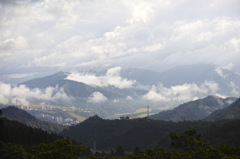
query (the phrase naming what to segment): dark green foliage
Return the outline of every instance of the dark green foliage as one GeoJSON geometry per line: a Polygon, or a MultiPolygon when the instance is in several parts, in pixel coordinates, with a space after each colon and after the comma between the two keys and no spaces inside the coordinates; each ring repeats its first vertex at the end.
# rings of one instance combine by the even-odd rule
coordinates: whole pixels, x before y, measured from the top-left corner
{"type": "Polygon", "coordinates": [[[42,143],[50,143],[58,139],[62,138],[61,136],[53,133],[49,134],[47,132],[40,129],[36,128],[29,127],[23,124],[16,121],[12,121],[4,118],[0,118],[0,134],[1,132],[0,139],[1,141],[14,143],[17,144],[36,145],[42,143]]]}
{"type": "Polygon", "coordinates": [[[124,156],[124,151],[122,147],[120,146],[118,146],[116,150],[116,155],[119,156],[124,156]]]}
{"type": "Polygon", "coordinates": [[[33,116],[27,112],[18,108],[13,106],[9,106],[9,107],[2,109],[2,117],[5,117],[11,120],[15,120],[31,127],[38,128],[40,128],[47,131],[51,133],[52,132],[58,133],[62,131],[65,127],[61,126],[62,125],[54,124],[49,122],[43,121],[41,121],[37,119],[33,116]]]}
{"type": "Polygon", "coordinates": [[[56,159],[54,158],[63,159],[76,159],[80,156],[89,154],[89,150],[87,147],[80,145],[74,145],[71,140],[66,139],[62,139],[62,137],[58,135],[53,133],[49,134],[47,132],[40,129],[36,128],[29,127],[23,124],[16,121],[12,121],[4,118],[0,118],[0,159],[56,159]]]}
{"type": "Polygon", "coordinates": [[[201,148],[205,148],[209,146],[209,143],[205,140],[203,138],[202,134],[198,133],[196,129],[190,129],[186,131],[182,134],[179,134],[175,132],[170,133],[171,142],[171,146],[176,149],[181,151],[182,152],[190,152],[195,151],[201,148]]]}
{"type": "MultiPolygon", "coordinates": [[[[170,135],[172,140],[171,142],[175,148],[177,148],[182,151],[172,150],[167,150],[160,148],[153,148],[147,149],[144,151],[139,151],[138,153],[130,154],[127,155],[123,157],[120,158],[123,159],[239,159],[240,157],[240,148],[236,148],[228,146],[223,145],[219,146],[213,146],[209,145],[207,141],[202,138],[202,134],[201,134],[194,129],[190,129],[184,132],[185,133],[180,134],[173,132],[168,135],[170,135]]],[[[114,159],[117,157],[112,157],[112,159],[114,159]]]]}
{"type": "Polygon", "coordinates": [[[78,157],[82,156],[87,155],[90,153],[88,148],[84,146],[80,145],[73,145],[71,141],[66,139],[60,139],[53,142],[54,143],[45,144],[41,144],[34,146],[28,146],[30,145],[25,146],[17,144],[9,143],[7,143],[0,141],[0,158],[3,159],[78,159],[78,157]]]}
{"type": "Polygon", "coordinates": [[[19,145],[11,143],[5,143],[1,141],[0,142],[0,158],[3,159],[34,159],[35,157],[31,154],[27,152],[26,152],[25,148],[21,145],[19,145]]]}
{"type": "Polygon", "coordinates": [[[71,141],[66,139],[60,139],[53,142],[54,143],[46,144],[42,144],[35,146],[29,148],[28,151],[29,153],[34,154],[36,158],[47,159],[76,159],[80,156],[81,156],[85,155],[89,153],[89,149],[87,147],[80,145],[73,145],[71,141]]]}
{"type": "Polygon", "coordinates": [[[93,141],[96,141],[97,149],[100,150],[108,149],[120,145],[124,148],[125,151],[133,151],[137,145],[140,149],[144,149],[156,146],[160,147],[169,148],[170,142],[170,138],[168,134],[173,131],[179,133],[183,132],[188,129],[193,128],[197,130],[202,133],[205,139],[209,140],[210,144],[216,145],[219,144],[225,144],[233,146],[240,146],[240,140],[239,136],[240,132],[240,120],[226,120],[213,122],[201,121],[191,122],[187,121],[179,122],[171,122],[155,120],[145,119],[118,120],[117,120],[105,120],[96,116],[88,119],[83,122],[75,126],[72,126],[68,129],[64,130],[62,134],[66,137],[68,137],[85,145],[91,147],[93,146],[93,141]]]}

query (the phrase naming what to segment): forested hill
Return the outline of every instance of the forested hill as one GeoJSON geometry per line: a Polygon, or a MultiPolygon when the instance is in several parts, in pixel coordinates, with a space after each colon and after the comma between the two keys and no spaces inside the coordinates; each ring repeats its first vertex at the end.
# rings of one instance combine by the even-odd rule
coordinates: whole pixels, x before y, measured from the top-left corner
{"type": "Polygon", "coordinates": [[[229,106],[223,109],[218,110],[209,115],[205,120],[215,120],[230,119],[240,119],[240,97],[238,100],[233,103],[229,106]]]}
{"type": "Polygon", "coordinates": [[[60,125],[45,121],[41,121],[37,119],[33,116],[27,112],[18,108],[13,106],[9,106],[9,107],[2,109],[2,117],[3,117],[7,118],[11,120],[15,120],[31,127],[38,128],[40,128],[46,131],[51,132],[59,133],[60,132],[65,128],[64,126],[60,125]]]}
{"type": "Polygon", "coordinates": [[[168,134],[173,131],[178,132],[182,132],[190,128],[195,128],[204,135],[206,139],[210,141],[213,145],[218,144],[223,144],[235,146],[240,146],[240,140],[239,136],[240,132],[240,120],[226,120],[214,122],[207,122],[203,121],[189,122],[185,121],[181,122],[177,122],[163,121],[147,119],[135,119],[127,120],[129,119],[117,120],[108,120],[102,119],[97,116],[93,116],[82,123],[64,130],[62,134],[66,137],[82,143],[87,146],[92,147],[95,141],[98,149],[106,149],[115,148],[120,145],[126,150],[133,150],[137,147],[142,149],[156,146],[167,147],[169,144],[169,138],[168,134]]]}
{"type": "Polygon", "coordinates": [[[192,121],[201,120],[205,118],[212,113],[217,110],[222,109],[227,107],[231,104],[237,100],[237,98],[232,97],[226,98],[222,98],[215,96],[211,95],[205,98],[192,101],[188,102],[180,105],[172,110],[163,111],[149,117],[149,118],[153,119],[171,121],[182,121],[187,120],[187,121],[191,120],[192,121]]]}
{"type": "Polygon", "coordinates": [[[27,145],[36,145],[42,143],[50,143],[58,139],[63,138],[58,135],[56,134],[50,134],[38,128],[34,128],[30,127],[18,122],[18,121],[11,120],[4,118],[0,118],[0,141],[13,143],[27,145]]]}

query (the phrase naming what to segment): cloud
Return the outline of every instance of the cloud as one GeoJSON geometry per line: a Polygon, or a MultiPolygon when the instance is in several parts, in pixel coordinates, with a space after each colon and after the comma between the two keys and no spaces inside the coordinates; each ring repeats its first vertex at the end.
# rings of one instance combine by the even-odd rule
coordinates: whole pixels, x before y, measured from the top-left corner
{"type": "Polygon", "coordinates": [[[88,99],[88,102],[94,103],[94,104],[103,102],[107,101],[107,97],[105,97],[102,93],[98,92],[95,92],[91,95],[90,96],[88,99]]]}
{"type": "Polygon", "coordinates": [[[113,86],[121,89],[126,88],[131,88],[136,81],[134,81],[122,78],[120,75],[121,67],[113,67],[115,68],[108,69],[105,75],[97,76],[93,74],[72,73],[65,79],[86,83],[85,84],[101,87],[113,86]]]}
{"type": "Polygon", "coordinates": [[[45,89],[39,89],[37,88],[31,89],[25,86],[26,85],[13,86],[9,84],[1,83],[0,81],[0,91],[1,89],[0,96],[0,103],[7,104],[16,103],[16,99],[18,103],[19,104],[26,105],[32,102],[30,101],[33,100],[52,101],[59,101],[57,100],[65,101],[69,101],[70,99],[70,97],[64,92],[63,88],[59,88],[58,86],[54,87],[48,87],[45,89]]]}
{"type": "Polygon", "coordinates": [[[149,100],[155,102],[176,102],[180,103],[189,101],[195,99],[197,98],[195,97],[202,97],[206,96],[210,94],[216,94],[219,89],[218,84],[212,81],[205,81],[205,82],[199,85],[198,85],[194,83],[188,83],[181,85],[172,86],[169,88],[165,87],[161,84],[160,84],[157,86],[153,85],[151,90],[143,96],[143,99],[149,100]]]}
{"type": "Polygon", "coordinates": [[[240,57],[239,51],[240,27],[239,8],[240,4],[238,0],[221,1],[210,0],[206,0],[195,2],[191,0],[183,0],[179,1],[169,0],[155,0],[151,1],[143,0],[131,0],[133,1],[120,0],[116,2],[104,0],[100,1],[84,1],[78,0],[74,1],[42,0],[28,0],[14,1],[1,0],[0,5],[0,67],[12,70],[11,74],[16,74],[21,67],[21,73],[27,73],[27,69],[34,68],[33,72],[37,72],[40,67],[49,68],[44,71],[51,70],[70,70],[74,68],[91,67],[103,68],[108,67],[123,66],[136,67],[159,70],[160,71],[176,66],[185,64],[206,63],[220,65],[224,65],[230,63],[237,64],[240,57]]]}

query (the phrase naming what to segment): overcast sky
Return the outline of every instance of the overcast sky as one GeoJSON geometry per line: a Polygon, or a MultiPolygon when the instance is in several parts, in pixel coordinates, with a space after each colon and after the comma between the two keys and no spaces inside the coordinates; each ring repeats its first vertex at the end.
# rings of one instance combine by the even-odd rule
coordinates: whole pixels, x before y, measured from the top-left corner
{"type": "Polygon", "coordinates": [[[78,70],[82,68],[109,68],[118,66],[123,67],[134,67],[158,70],[161,71],[179,65],[201,63],[212,64],[222,66],[230,65],[236,68],[240,68],[240,0],[234,0],[133,0],[0,0],[0,77],[20,78],[45,73],[54,73],[61,70],[65,71],[78,70]]]}

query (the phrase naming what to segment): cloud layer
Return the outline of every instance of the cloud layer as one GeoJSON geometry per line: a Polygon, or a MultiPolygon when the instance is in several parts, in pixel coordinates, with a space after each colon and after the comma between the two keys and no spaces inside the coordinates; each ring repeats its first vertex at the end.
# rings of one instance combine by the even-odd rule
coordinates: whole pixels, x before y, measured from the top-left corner
{"type": "Polygon", "coordinates": [[[24,85],[16,86],[12,86],[9,84],[1,83],[0,81],[0,103],[5,104],[16,104],[25,105],[32,103],[29,101],[34,100],[39,100],[44,102],[47,101],[59,101],[57,100],[64,101],[69,101],[70,99],[70,97],[64,92],[63,88],[55,87],[47,87],[47,88],[42,90],[37,88],[33,89],[31,89],[27,87],[24,85]]]}
{"type": "Polygon", "coordinates": [[[209,63],[219,65],[224,65],[232,63],[239,67],[240,52],[240,15],[239,17],[240,3],[238,0],[204,0],[200,1],[184,0],[177,1],[173,0],[155,0],[151,1],[143,0],[131,0],[133,1],[120,0],[116,2],[104,0],[100,1],[74,0],[75,1],[53,0],[31,0],[11,1],[2,0],[0,3],[0,65],[1,69],[0,74],[22,74],[47,71],[67,70],[74,68],[90,67],[125,66],[130,66],[154,69],[159,70],[167,69],[171,67],[184,64],[203,63],[209,63]]]}
{"type": "Polygon", "coordinates": [[[124,88],[131,88],[136,81],[132,81],[127,79],[122,78],[120,75],[121,67],[113,67],[115,68],[108,69],[108,70],[105,75],[97,76],[94,74],[73,73],[71,73],[66,79],[84,83],[89,85],[101,87],[113,86],[121,89],[124,88]]]}
{"type": "Polygon", "coordinates": [[[179,85],[173,86],[169,88],[165,87],[161,84],[160,84],[157,86],[153,85],[151,90],[146,94],[143,97],[143,99],[149,100],[155,102],[176,102],[181,103],[189,101],[194,100],[200,97],[204,97],[210,94],[215,94],[216,96],[219,89],[218,84],[212,81],[206,81],[202,84],[198,85],[194,83],[188,84],[179,85]]]}

